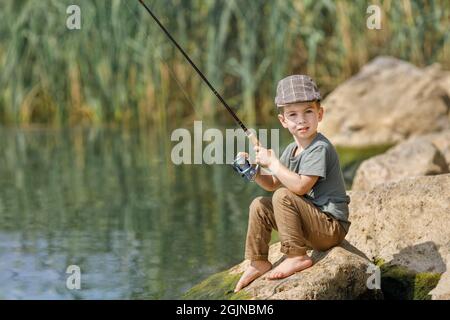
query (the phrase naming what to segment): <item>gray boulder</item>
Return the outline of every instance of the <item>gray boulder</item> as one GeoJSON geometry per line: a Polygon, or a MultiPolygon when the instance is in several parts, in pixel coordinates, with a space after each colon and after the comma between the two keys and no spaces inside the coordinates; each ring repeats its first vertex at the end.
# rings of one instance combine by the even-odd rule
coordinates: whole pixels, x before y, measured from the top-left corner
{"type": "Polygon", "coordinates": [[[450,252],[450,173],[433,176],[424,176],[404,179],[400,181],[381,184],[368,191],[351,191],[350,216],[352,224],[346,239],[354,246],[366,254],[369,259],[381,259],[391,264],[401,266],[419,273],[434,273],[443,274],[438,286],[436,297],[443,297],[450,293],[448,283],[447,266],[449,262],[450,252]]]}
{"type": "MultiPolygon", "coordinates": [[[[263,276],[257,279],[237,294],[233,294],[233,289],[240,276],[248,266],[249,261],[245,261],[224,272],[212,276],[190,290],[185,294],[184,298],[191,299],[279,299],[302,300],[339,299],[380,298],[381,292],[377,290],[369,290],[367,284],[370,274],[367,273],[370,263],[366,256],[346,241],[340,245],[325,252],[309,251],[308,253],[315,262],[313,266],[287,278],[279,280],[268,280],[263,276]]],[[[283,260],[280,252],[280,242],[270,246],[269,259],[275,265],[283,260]]]]}
{"type": "Polygon", "coordinates": [[[333,143],[343,146],[359,147],[373,145],[395,144],[410,137],[439,131],[450,128],[450,72],[442,71],[439,65],[434,65],[421,69],[409,63],[390,57],[379,57],[362,68],[359,73],[336,88],[324,101],[325,114],[319,128],[333,143]]]}
{"type": "Polygon", "coordinates": [[[369,190],[377,185],[388,182],[398,181],[405,178],[412,177],[430,175],[435,175],[449,172],[450,154],[450,129],[444,132],[420,137],[415,137],[403,142],[392,148],[383,154],[373,157],[363,162],[359,167],[355,175],[352,186],[352,190],[369,190]]]}

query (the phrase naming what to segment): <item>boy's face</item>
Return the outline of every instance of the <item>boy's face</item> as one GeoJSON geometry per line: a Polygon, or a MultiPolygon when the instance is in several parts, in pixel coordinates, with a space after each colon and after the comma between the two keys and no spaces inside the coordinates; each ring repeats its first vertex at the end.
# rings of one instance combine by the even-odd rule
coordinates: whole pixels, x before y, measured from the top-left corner
{"type": "Polygon", "coordinates": [[[317,131],[318,123],[322,120],[323,114],[323,108],[318,106],[313,102],[307,102],[303,103],[297,103],[289,105],[283,107],[283,114],[279,114],[278,117],[283,127],[288,129],[291,134],[302,140],[307,139],[313,136],[317,131]]]}

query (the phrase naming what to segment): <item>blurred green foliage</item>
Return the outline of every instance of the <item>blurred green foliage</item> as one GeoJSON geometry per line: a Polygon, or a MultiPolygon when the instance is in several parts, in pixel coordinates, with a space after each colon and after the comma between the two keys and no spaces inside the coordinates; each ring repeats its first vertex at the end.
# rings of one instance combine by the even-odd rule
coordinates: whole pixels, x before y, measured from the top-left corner
{"type": "MultiPolygon", "coordinates": [[[[0,4],[0,66],[1,70],[0,123],[16,125],[41,124],[47,126],[59,126],[83,124],[92,125],[146,126],[156,124],[163,126],[189,120],[194,116],[211,119],[231,119],[221,116],[225,111],[200,78],[168,40],[137,0],[44,0],[40,1],[20,0],[2,0],[0,4]],[[66,29],[67,6],[75,4],[81,7],[81,30],[66,29]]],[[[277,81],[291,73],[307,73],[316,79],[323,93],[327,93],[359,70],[361,66],[377,55],[392,55],[421,66],[439,62],[446,68],[450,68],[450,3],[446,0],[377,1],[313,0],[296,1],[274,0],[190,0],[146,0],[151,8],[216,88],[247,122],[252,124],[265,120],[274,113],[273,98],[277,81]],[[366,26],[369,4],[379,4],[382,13],[381,30],[369,30],[366,26]]]]}

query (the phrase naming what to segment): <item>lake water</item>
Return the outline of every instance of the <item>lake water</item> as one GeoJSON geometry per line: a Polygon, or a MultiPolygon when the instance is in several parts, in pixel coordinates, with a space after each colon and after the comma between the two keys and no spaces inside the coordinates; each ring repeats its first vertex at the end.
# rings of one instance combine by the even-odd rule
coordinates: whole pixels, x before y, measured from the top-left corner
{"type": "Polygon", "coordinates": [[[171,145],[166,136],[162,137],[151,132],[126,134],[109,130],[24,130],[0,129],[0,299],[163,299],[175,299],[192,286],[211,274],[229,267],[242,259],[249,203],[254,196],[264,194],[256,185],[244,181],[227,165],[205,165],[173,166],[169,157],[171,145]],[[71,265],[78,265],[81,271],[81,290],[66,289],[67,268],[71,265]]]}
{"type": "Polygon", "coordinates": [[[0,299],[177,299],[191,287],[212,274],[228,268],[242,260],[247,225],[248,207],[254,197],[268,194],[253,183],[246,182],[235,173],[229,165],[200,165],[174,166],[170,160],[171,143],[168,135],[140,131],[124,133],[106,129],[72,130],[19,130],[2,128],[0,135],[0,299]],[[81,290],[70,290],[65,285],[70,275],[66,271],[73,264],[81,269],[81,290]]]}

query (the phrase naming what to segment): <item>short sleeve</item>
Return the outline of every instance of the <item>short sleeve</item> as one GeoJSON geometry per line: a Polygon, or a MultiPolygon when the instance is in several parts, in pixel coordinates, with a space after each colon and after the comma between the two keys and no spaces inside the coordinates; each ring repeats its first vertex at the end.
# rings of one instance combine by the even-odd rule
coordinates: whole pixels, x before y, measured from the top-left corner
{"type": "Polygon", "coordinates": [[[323,146],[317,146],[309,152],[303,156],[300,166],[299,174],[305,175],[316,176],[323,177],[321,178],[326,178],[326,148],[323,146]]]}
{"type": "Polygon", "coordinates": [[[288,166],[289,160],[289,158],[291,151],[290,145],[288,145],[284,150],[281,156],[280,157],[280,161],[284,166],[288,166]]]}

